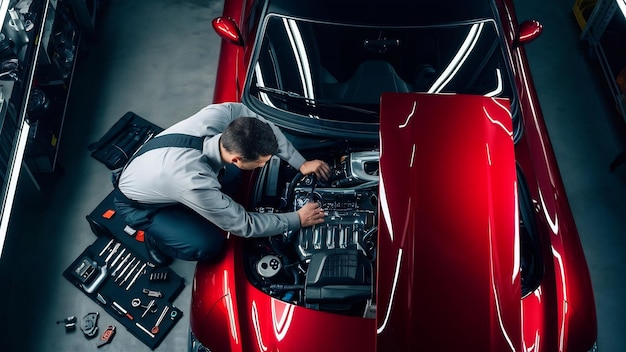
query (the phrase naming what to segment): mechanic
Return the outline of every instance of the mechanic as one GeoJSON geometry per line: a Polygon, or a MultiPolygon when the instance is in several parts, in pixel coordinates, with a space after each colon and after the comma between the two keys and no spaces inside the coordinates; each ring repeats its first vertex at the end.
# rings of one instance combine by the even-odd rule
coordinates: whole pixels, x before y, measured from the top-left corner
{"type": "Polygon", "coordinates": [[[320,160],[306,161],[275,125],[256,114],[241,103],[223,103],[209,105],[192,116],[173,125],[143,145],[120,172],[114,174],[116,209],[132,228],[142,229],[150,261],[157,266],[168,265],[175,258],[194,261],[211,259],[220,253],[225,239],[219,229],[244,237],[261,237],[274,235],[324,222],[324,211],[313,201],[295,212],[285,213],[265,213],[249,212],[225,193],[228,186],[234,186],[241,170],[251,170],[263,166],[272,156],[276,155],[304,174],[314,174],[322,179],[328,179],[330,172],[329,165],[320,160]],[[172,142],[172,137],[177,137],[179,142],[172,142]],[[162,139],[169,134],[170,140],[162,139]]]}

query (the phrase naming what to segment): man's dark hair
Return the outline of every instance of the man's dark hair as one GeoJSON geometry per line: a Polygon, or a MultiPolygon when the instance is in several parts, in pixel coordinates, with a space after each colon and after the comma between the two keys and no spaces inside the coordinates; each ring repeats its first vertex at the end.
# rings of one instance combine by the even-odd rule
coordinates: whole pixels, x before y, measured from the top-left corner
{"type": "Polygon", "coordinates": [[[242,157],[243,161],[255,161],[264,156],[268,156],[276,154],[278,150],[278,144],[274,133],[270,126],[259,119],[248,117],[239,117],[231,122],[224,131],[221,137],[221,142],[223,146],[228,152],[238,154],[242,157]]]}

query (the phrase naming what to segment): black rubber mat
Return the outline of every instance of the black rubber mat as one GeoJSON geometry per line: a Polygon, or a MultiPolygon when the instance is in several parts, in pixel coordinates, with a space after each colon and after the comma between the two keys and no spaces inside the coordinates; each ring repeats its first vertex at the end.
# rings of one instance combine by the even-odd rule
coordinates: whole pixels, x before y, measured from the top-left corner
{"type": "Polygon", "coordinates": [[[86,217],[97,239],[80,254],[63,273],[63,276],[123,325],[132,334],[153,350],[157,347],[183,315],[182,310],[171,304],[184,288],[184,279],[168,267],[156,267],[148,261],[147,252],[142,239],[142,231],[128,227],[119,215],[114,213],[112,192],[86,217]]]}

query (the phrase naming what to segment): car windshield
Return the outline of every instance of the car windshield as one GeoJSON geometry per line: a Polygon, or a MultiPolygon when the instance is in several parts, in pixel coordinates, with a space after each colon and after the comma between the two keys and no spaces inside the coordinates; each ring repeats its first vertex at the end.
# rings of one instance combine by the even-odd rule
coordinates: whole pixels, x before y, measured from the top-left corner
{"type": "Polygon", "coordinates": [[[256,59],[252,64],[253,71],[247,86],[248,95],[267,109],[274,109],[308,118],[359,123],[378,123],[380,94],[384,92],[460,93],[502,97],[511,97],[511,86],[495,24],[492,20],[484,20],[435,26],[403,27],[399,28],[314,22],[272,15],[268,17],[256,59]]]}

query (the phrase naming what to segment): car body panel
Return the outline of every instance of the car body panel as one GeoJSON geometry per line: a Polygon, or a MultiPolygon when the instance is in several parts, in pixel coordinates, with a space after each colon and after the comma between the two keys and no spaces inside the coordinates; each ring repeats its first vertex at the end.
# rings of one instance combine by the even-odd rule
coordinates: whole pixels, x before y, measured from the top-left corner
{"type": "Polygon", "coordinates": [[[485,351],[519,350],[521,345],[518,236],[516,228],[516,186],[511,119],[507,101],[477,96],[407,94],[383,94],[381,105],[381,213],[379,236],[377,315],[379,351],[394,345],[400,350],[416,350],[422,346],[437,346],[443,350],[471,349],[485,351]],[[454,331],[455,338],[449,338],[450,331],[454,331]],[[454,155],[463,155],[463,158],[449,158],[454,155]],[[402,179],[411,180],[407,185],[402,179]]]}

